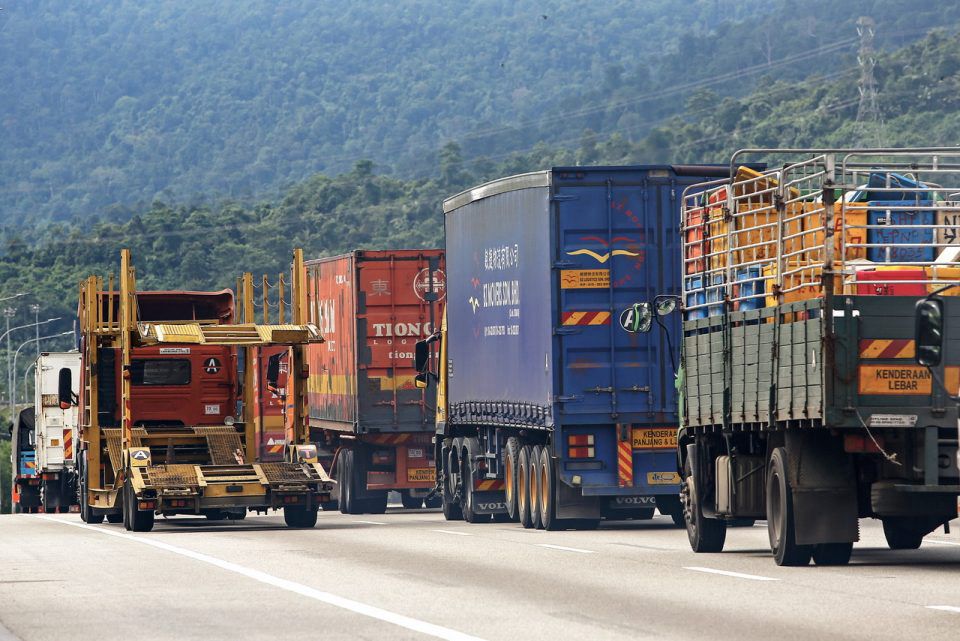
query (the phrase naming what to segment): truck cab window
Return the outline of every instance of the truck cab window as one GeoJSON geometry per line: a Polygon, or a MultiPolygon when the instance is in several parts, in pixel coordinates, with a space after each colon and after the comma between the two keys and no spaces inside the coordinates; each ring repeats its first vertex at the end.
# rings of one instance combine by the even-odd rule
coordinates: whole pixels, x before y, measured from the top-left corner
{"type": "Polygon", "coordinates": [[[139,359],[131,361],[131,381],[133,385],[154,386],[163,386],[186,385],[191,382],[191,365],[189,360],[181,359],[139,359]]]}

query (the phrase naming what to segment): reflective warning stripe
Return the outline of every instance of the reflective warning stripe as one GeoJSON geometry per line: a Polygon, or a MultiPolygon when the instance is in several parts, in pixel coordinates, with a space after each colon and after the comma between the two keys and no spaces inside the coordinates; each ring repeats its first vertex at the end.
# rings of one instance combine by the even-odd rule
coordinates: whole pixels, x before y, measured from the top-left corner
{"type": "Polygon", "coordinates": [[[859,343],[860,358],[867,359],[912,359],[915,355],[915,345],[913,340],[909,339],[862,339],[859,343]]]}
{"type": "Polygon", "coordinates": [[[408,433],[402,434],[387,434],[371,435],[363,439],[368,443],[380,445],[399,445],[407,442],[411,439],[412,435],[408,433]]]}
{"type": "Polygon", "coordinates": [[[281,444],[268,445],[267,448],[268,453],[273,454],[281,453],[284,448],[284,443],[279,443],[281,444]]]}
{"type": "Polygon", "coordinates": [[[505,480],[489,479],[483,479],[481,480],[476,480],[474,486],[475,490],[484,491],[502,491],[505,487],[505,480]]]}
{"type": "Polygon", "coordinates": [[[72,439],[72,430],[68,428],[63,430],[63,454],[64,460],[70,460],[73,458],[72,439]]]}
{"type": "Polygon", "coordinates": [[[575,311],[573,312],[564,312],[562,316],[562,322],[563,326],[606,325],[610,324],[611,314],[606,311],[593,312],[581,311],[575,311]]]}
{"type": "Polygon", "coordinates": [[[631,441],[629,440],[618,440],[618,483],[619,487],[633,487],[633,454],[631,441]]]}

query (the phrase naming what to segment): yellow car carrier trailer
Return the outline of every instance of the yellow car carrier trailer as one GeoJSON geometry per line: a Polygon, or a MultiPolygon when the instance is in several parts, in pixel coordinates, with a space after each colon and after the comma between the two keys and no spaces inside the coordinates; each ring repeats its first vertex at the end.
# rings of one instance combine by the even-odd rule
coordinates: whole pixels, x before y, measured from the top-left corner
{"type": "Polygon", "coordinates": [[[255,324],[253,317],[252,287],[242,289],[244,323],[235,323],[233,292],[138,292],[129,250],[122,250],[117,290],[111,275],[105,289],[103,277],[91,276],[81,283],[78,313],[81,336],[80,454],[78,464],[81,517],[85,522],[122,521],[128,530],[150,531],[156,515],[195,514],[214,519],[243,517],[249,510],[283,509],[286,524],[292,527],[314,527],[320,502],[328,500],[336,485],[317,460],[316,447],[310,443],[305,417],[306,345],[323,340],[316,327],[305,322],[302,251],[294,251],[291,324],[255,324]],[[252,411],[264,382],[248,367],[254,349],[279,346],[289,349],[289,374],[284,394],[291,411],[287,411],[284,461],[260,462],[252,411]]]}

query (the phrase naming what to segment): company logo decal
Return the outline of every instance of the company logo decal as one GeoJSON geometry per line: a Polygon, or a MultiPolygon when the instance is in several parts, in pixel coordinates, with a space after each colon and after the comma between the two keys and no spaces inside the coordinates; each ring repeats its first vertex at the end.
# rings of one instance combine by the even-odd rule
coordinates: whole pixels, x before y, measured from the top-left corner
{"type": "MultiPolygon", "coordinates": [[[[602,254],[586,248],[582,248],[573,251],[567,252],[567,255],[574,256],[578,256],[583,255],[591,257],[601,264],[605,264],[612,256],[620,256],[639,257],[640,253],[625,249],[613,249],[602,254]]],[[[615,237],[609,242],[599,237],[593,236],[587,236],[580,239],[585,242],[595,242],[607,248],[611,247],[614,243],[637,243],[637,240],[624,236],[619,236],[615,237]]]]}

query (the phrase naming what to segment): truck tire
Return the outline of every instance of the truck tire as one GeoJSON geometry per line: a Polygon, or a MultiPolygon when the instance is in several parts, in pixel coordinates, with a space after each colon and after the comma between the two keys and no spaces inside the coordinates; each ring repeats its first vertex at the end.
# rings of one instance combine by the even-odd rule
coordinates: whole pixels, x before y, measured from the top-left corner
{"type": "Polygon", "coordinates": [[[343,496],[340,502],[340,509],[343,514],[356,515],[363,514],[365,506],[363,501],[357,497],[357,492],[358,486],[357,479],[358,475],[357,470],[358,467],[356,453],[354,449],[348,449],[343,451],[341,465],[342,471],[340,475],[339,482],[344,487],[343,496]]]}
{"type": "Polygon", "coordinates": [[[913,550],[917,549],[921,546],[923,538],[927,533],[914,525],[909,518],[903,517],[887,517],[882,519],[883,530],[888,546],[891,550],[913,550]]]}
{"type": "Polygon", "coordinates": [[[718,553],[722,551],[725,542],[726,530],[726,524],[718,519],[708,519],[703,516],[699,498],[699,492],[692,470],[692,463],[688,457],[684,467],[684,484],[681,491],[685,526],[687,530],[688,538],[691,548],[696,553],[718,553]]]}
{"type": "Polygon", "coordinates": [[[350,450],[344,448],[340,453],[337,463],[336,470],[336,478],[338,485],[338,505],[339,511],[343,514],[348,514],[350,498],[348,494],[348,474],[347,476],[348,459],[350,450]]]}
{"type": "Polygon", "coordinates": [[[338,511],[339,507],[339,499],[333,499],[328,501],[321,501],[319,505],[323,511],[338,511]]]}
{"type": "Polygon", "coordinates": [[[367,498],[360,502],[359,513],[376,514],[383,514],[386,512],[388,500],[388,493],[384,491],[378,493],[374,496],[367,498]]]}
{"type": "Polygon", "coordinates": [[[288,506],[284,508],[284,520],[286,525],[291,528],[312,528],[316,525],[318,518],[317,506],[309,507],[297,505],[297,506],[288,506]]]}
{"type": "Polygon", "coordinates": [[[424,504],[427,509],[434,509],[442,507],[443,503],[442,493],[441,495],[435,495],[424,500],[424,504]]]}
{"type": "Polygon", "coordinates": [[[445,462],[443,471],[442,504],[444,518],[448,521],[454,521],[463,520],[463,515],[459,501],[456,500],[456,475],[453,471],[456,467],[456,458],[454,450],[450,449],[445,452],[445,462]]]}
{"type": "MultiPolygon", "coordinates": [[[[106,521],[111,524],[118,524],[123,522],[123,513],[111,513],[106,515],[106,521]]],[[[100,515],[101,522],[105,516],[100,515]]]]}
{"type": "Polygon", "coordinates": [[[413,496],[407,491],[402,491],[401,496],[401,502],[404,509],[420,509],[423,505],[423,499],[420,497],[413,496]]]}
{"type": "Polygon", "coordinates": [[[561,529],[563,524],[556,516],[556,470],[548,448],[544,446],[540,452],[539,467],[539,481],[538,485],[539,493],[539,498],[538,502],[541,522],[543,529],[550,531],[561,529]]]}
{"type": "Polygon", "coordinates": [[[128,529],[137,532],[148,532],[152,530],[154,525],[154,511],[142,511],[137,508],[137,499],[129,479],[124,485],[125,514],[130,514],[126,521],[129,525],[128,529]]]}
{"type": "Polygon", "coordinates": [[[529,488],[531,500],[530,501],[530,510],[532,525],[535,529],[543,529],[543,525],[540,507],[540,458],[542,454],[542,446],[536,445],[531,449],[529,468],[529,488]]]}
{"type": "Polygon", "coordinates": [[[662,515],[671,517],[673,522],[676,527],[682,528],[686,525],[683,513],[683,506],[679,494],[675,495],[662,495],[656,497],[656,505],[657,509],[662,515]]]}
{"type": "Polygon", "coordinates": [[[528,445],[522,446],[518,457],[517,480],[518,518],[522,526],[528,529],[533,527],[533,522],[531,509],[530,473],[532,448],[528,445]]]}
{"type": "Polygon", "coordinates": [[[80,516],[82,521],[86,523],[93,524],[102,523],[105,515],[95,513],[93,509],[89,506],[87,498],[87,489],[86,451],[82,451],[78,464],[78,498],[80,509],[80,516]]]}
{"type": "Polygon", "coordinates": [[[813,546],[812,558],[817,566],[835,566],[848,564],[851,556],[853,545],[852,541],[844,543],[824,543],[813,546]]]}
{"type": "Polygon", "coordinates": [[[491,521],[491,514],[478,514],[475,510],[475,502],[474,485],[476,477],[476,471],[474,467],[474,455],[479,452],[479,444],[475,438],[464,438],[461,452],[460,463],[461,499],[461,510],[465,521],[469,523],[482,523],[491,521]]]}
{"type": "Polygon", "coordinates": [[[775,448],[769,461],[767,481],[767,499],[766,504],[768,520],[768,533],[772,552],[778,566],[805,566],[809,564],[814,546],[808,545],[798,545],[795,540],[795,528],[792,495],[787,476],[787,456],[785,448],[775,448]]]}
{"type": "Polygon", "coordinates": [[[503,452],[503,461],[505,488],[504,490],[505,498],[505,503],[509,519],[513,521],[519,521],[519,515],[517,493],[517,471],[520,448],[519,440],[515,437],[509,437],[506,442],[503,452]]]}

